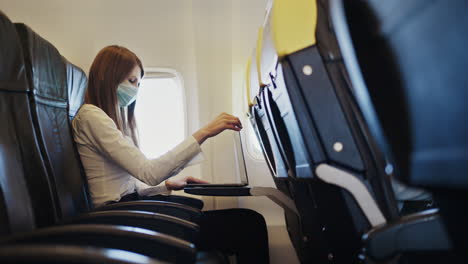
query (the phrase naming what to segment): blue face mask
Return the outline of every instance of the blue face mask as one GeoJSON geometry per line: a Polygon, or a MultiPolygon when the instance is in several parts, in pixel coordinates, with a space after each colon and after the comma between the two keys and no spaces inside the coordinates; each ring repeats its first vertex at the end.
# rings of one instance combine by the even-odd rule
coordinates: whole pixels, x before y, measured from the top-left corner
{"type": "Polygon", "coordinates": [[[129,85],[124,84],[120,84],[117,89],[117,95],[120,107],[126,107],[135,101],[137,96],[138,90],[136,87],[129,85]]]}

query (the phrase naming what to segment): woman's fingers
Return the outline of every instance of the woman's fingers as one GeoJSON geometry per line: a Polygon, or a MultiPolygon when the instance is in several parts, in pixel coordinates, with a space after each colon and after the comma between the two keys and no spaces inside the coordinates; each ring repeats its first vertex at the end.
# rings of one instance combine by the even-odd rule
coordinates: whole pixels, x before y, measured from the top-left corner
{"type": "Polygon", "coordinates": [[[243,127],[241,122],[240,119],[236,117],[237,122],[239,127],[242,128],[243,127]]]}
{"type": "Polygon", "coordinates": [[[228,129],[236,131],[240,131],[241,129],[240,127],[234,124],[229,124],[227,125],[226,125],[225,129],[228,129]]]}
{"type": "Polygon", "coordinates": [[[184,188],[186,184],[186,180],[174,179],[169,180],[169,179],[165,181],[165,184],[168,190],[180,190],[184,188]]]}
{"type": "Polygon", "coordinates": [[[238,125],[242,127],[240,120],[238,117],[225,113],[220,114],[217,118],[218,119],[222,119],[236,122],[238,125]]]}
{"type": "Polygon", "coordinates": [[[226,113],[222,113],[216,117],[216,118],[201,129],[194,133],[193,135],[199,144],[202,144],[207,138],[215,136],[227,129],[238,131],[242,130],[242,124],[239,118],[226,113]]]}
{"type": "Polygon", "coordinates": [[[236,130],[234,131],[239,131],[243,128],[238,118],[225,117],[225,118],[215,121],[215,122],[214,126],[208,126],[207,129],[209,130],[210,136],[214,136],[227,129],[236,130]]]}
{"type": "Polygon", "coordinates": [[[230,125],[233,125],[237,127],[242,128],[242,124],[239,122],[241,121],[236,118],[234,119],[226,119],[224,122],[224,124],[230,128],[230,125]]]}
{"type": "Polygon", "coordinates": [[[166,186],[168,190],[180,190],[184,188],[187,184],[192,183],[196,183],[205,184],[209,183],[209,182],[196,178],[192,176],[184,176],[186,177],[178,178],[172,178],[165,181],[166,186]]]}
{"type": "Polygon", "coordinates": [[[201,179],[190,176],[188,178],[187,176],[186,182],[189,183],[194,183],[206,184],[210,183],[201,179]]]}
{"type": "Polygon", "coordinates": [[[237,126],[242,127],[242,126],[241,122],[239,118],[231,115],[228,115],[227,117],[229,121],[234,122],[237,126]]]}

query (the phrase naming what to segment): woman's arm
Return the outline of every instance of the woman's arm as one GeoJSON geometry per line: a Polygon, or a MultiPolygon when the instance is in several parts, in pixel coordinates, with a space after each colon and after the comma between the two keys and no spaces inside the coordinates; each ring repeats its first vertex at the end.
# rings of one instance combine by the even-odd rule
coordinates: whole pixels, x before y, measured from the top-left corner
{"type": "Polygon", "coordinates": [[[215,118],[215,119],[199,130],[192,135],[197,141],[201,145],[207,138],[215,136],[227,129],[238,131],[242,130],[242,125],[240,121],[237,117],[230,115],[226,113],[222,113],[215,118]]]}
{"type": "Polygon", "coordinates": [[[113,120],[106,115],[101,109],[94,106],[91,106],[80,110],[73,123],[75,137],[80,138],[76,143],[85,142],[97,151],[138,179],[146,184],[153,186],[157,185],[172,176],[180,172],[189,161],[201,151],[200,146],[207,138],[212,137],[227,129],[238,131],[242,128],[240,121],[238,118],[225,113],[221,114],[211,122],[202,128],[171,150],[155,159],[147,159],[143,153],[131,142],[124,137],[120,130],[118,130],[113,120]]]}
{"type": "Polygon", "coordinates": [[[141,181],[149,185],[153,186],[157,185],[166,179],[178,173],[184,166],[189,161],[197,154],[201,152],[199,144],[192,136],[188,138],[171,150],[155,159],[147,159],[145,155],[130,141],[124,137],[120,130],[116,126],[113,120],[106,115],[101,109],[93,106],[89,106],[81,109],[73,122],[74,134],[77,144],[85,144],[91,148],[141,181]]]}

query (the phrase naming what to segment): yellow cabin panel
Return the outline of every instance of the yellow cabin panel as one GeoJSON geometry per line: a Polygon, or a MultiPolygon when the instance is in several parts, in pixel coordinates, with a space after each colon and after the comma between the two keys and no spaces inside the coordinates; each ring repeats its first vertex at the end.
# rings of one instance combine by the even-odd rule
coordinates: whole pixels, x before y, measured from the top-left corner
{"type": "Polygon", "coordinates": [[[271,21],[272,35],[277,54],[280,57],[293,53],[316,43],[317,9],[317,5],[315,0],[274,0],[272,7],[271,21]]]}

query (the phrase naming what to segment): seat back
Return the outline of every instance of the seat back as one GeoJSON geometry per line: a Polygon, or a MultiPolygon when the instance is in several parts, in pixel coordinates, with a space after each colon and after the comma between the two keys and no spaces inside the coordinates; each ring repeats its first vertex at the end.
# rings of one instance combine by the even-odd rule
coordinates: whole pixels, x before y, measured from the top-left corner
{"type": "MultiPolygon", "coordinates": [[[[69,118],[69,111],[67,81],[67,65],[55,47],[34,32],[27,26],[23,24],[16,24],[16,28],[19,34],[25,56],[26,66],[26,72],[30,81],[29,85],[34,95],[32,103],[35,125],[35,129],[47,169],[47,178],[51,186],[60,218],[67,218],[89,210],[90,206],[86,182],[78,154],[74,145],[69,118]]],[[[73,74],[80,74],[80,71],[74,71],[73,74]]],[[[68,74],[72,74],[69,69],[68,74]]]]}
{"type": "MultiPolygon", "coordinates": [[[[395,1],[385,4],[378,4],[373,1],[363,1],[359,4],[349,5],[348,21],[356,53],[368,92],[387,143],[380,143],[388,146],[389,154],[394,159],[399,178],[410,184],[428,187],[462,189],[468,189],[468,177],[461,177],[460,172],[466,170],[467,154],[465,150],[468,145],[467,133],[468,126],[457,121],[457,117],[462,117],[466,112],[465,102],[468,92],[465,88],[468,81],[464,68],[468,62],[468,55],[462,49],[468,41],[467,32],[468,19],[463,13],[468,4],[464,1],[453,1],[449,4],[439,3],[433,4],[413,0],[410,4],[403,1],[395,1]],[[390,16],[389,12],[397,5],[402,9],[399,16],[390,16]],[[418,16],[412,23],[413,16],[408,13],[419,8],[418,16]]],[[[363,111],[371,111],[365,107],[363,111]]]]}
{"type": "MultiPolygon", "coordinates": [[[[286,133],[276,133],[280,135],[301,135],[308,151],[301,152],[307,157],[303,160],[311,161],[316,166],[323,163],[332,164],[349,171],[370,187],[369,189],[385,217],[392,220],[398,217],[389,175],[384,171],[386,164],[386,158],[377,146],[361,113],[355,101],[353,90],[343,63],[334,33],[330,29],[329,5],[327,1],[317,1],[317,10],[316,44],[306,47],[302,49],[279,57],[276,73],[273,77],[273,83],[272,96],[279,99],[272,101],[282,104],[281,115],[290,128],[298,127],[301,132],[293,131],[286,133]],[[312,73],[307,73],[307,66],[311,67],[312,73]],[[296,120],[288,116],[296,116],[296,120]],[[293,104],[288,107],[288,101],[293,104]]],[[[311,175],[301,173],[300,168],[305,166],[301,162],[296,168],[295,175],[300,178],[306,178],[311,175]]],[[[301,141],[295,143],[296,149],[300,149],[301,141]]]]}
{"type": "Polygon", "coordinates": [[[266,134],[274,150],[275,144],[280,153],[275,161],[282,158],[286,168],[291,192],[298,208],[302,213],[302,221],[308,215],[307,223],[317,223],[320,233],[313,233],[317,227],[310,227],[309,235],[322,240],[325,245],[321,248],[320,259],[332,259],[339,263],[347,263],[351,260],[358,261],[361,246],[361,235],[372,227],[398,217],[396,205],[388,176],[384,171],[385,159],[374,143],[355,103],[334,35],[330,30],[328,1],[281,1],[275,0],[265,22],[259,72],[259,77],[264,85],[261,103],[268,118],[268,122],[272,132],[266,134]],[[307,25],[302,21],[311,21],[307,25]],[[291,20],[292,14],[296,17],[291,20]]]}
{"type": "MultiPolygon", "coordinates": [[[[270,172],[275,176],[283,177],[287,176],[284,165],[281,160],[277,164],[274,156],[279,154],[278,150],[275,145],[271,145],[269,141],[268,132],[270,130],[268,122],[266,122],[267,118],[261,104],[261,97],[259,91],[263,88],[258,77],[258,66],[259,55],[258,50],[256,47],[248,63],[248,69],[246,73],[246,84],[248,100],[252,105],[249,105],[249,119],[257,136],[270,172]]],[[[263,29],[261,26],[258,31],[257,42],[257,47],[261,42],[263,33],[263,29]]]]}
{"type": "Polygon", "coordinates": [[[45,174],[41,157],[32,125],[32,118],[29,103],[31,92],[26,76],[23,56],[17,34],[14,26],[8,18],[0,12],[0,119],[2,123],[0,127],[0,235],[31,230],[37,226],[42,226],[51,221],[46,219],[55,218],[53,203],[49,201],[50,195],[39,187],[49,184],[41,177],[45,174]],[[37,199],[31,199],[30,193],[39,194],[37,199]]]}
{"type": "Polygon", "coordinates": [[[433,192],[456,246],[465,253],[468,246],[467,208],[468,196],[466,190],[468,186],[467,168],[468,126],[463,121],[467,113],[466,100],[468,96],[468,76],[465,72],[468,65],[468,55],[464,50],[468,42],[468,19],[465,13],[468,7],[468,3],[462,0],[448,1],[392,1],[383,3],[375,1],[359,1],[353,2],[335,1],[334,24],[338,32],[340,46],[356,92],[356,97],[367,123],[371,125],[373,135],[391,159],[396,176],[408,184],[428,188],[433,192]],[[398,14],[394,13],[398,7],[398,14]]]}
{"type": "MultiPolygon", "coordinates": [[[[266,162],[277,188],[289,197],[293,197],[294,193],[292,192],[293,186],[287,177],[287,170],[283,159],[278,148],[277,144],[269,143],[273,135],[265,108],[261,91],[264,87],[259,82],[257,66],[257,62],[259,58],[255,48],[252,56],[247,64],[246,81],[245,85],[249,104],[249,113],[248,111],[249,120],[256,135],[266,162]]],[[[315,235],[309,236],[304,234],[311,234],[306,230],[315,225],[302,220],[301,216],[289,211],[285,211],[285,218],[289,236],[301,262],[311,262],[314,258],[316,252],[311,245],[315,246],[315,248],[319,247],[324,244],[322,240],[315,235]],[[315,241],[321,241],[315,245],[315,241]],[[309,239],[310,236],[315,239],[309,239]]],[[[257,43],[262,40],[263,28],[260,28],[259,31],[257,43]]]]}

